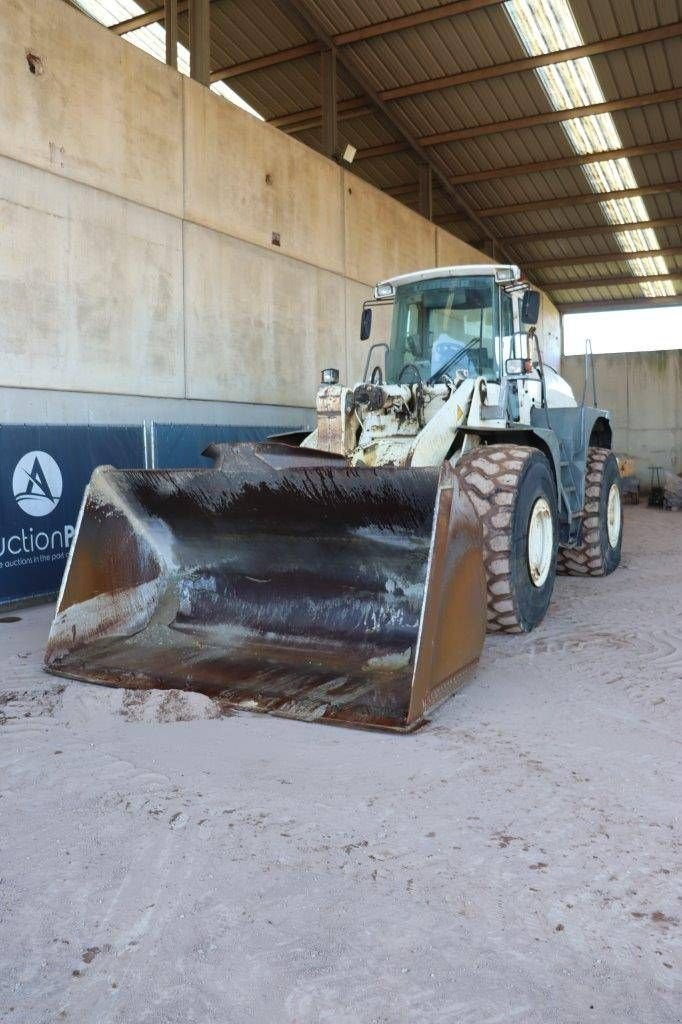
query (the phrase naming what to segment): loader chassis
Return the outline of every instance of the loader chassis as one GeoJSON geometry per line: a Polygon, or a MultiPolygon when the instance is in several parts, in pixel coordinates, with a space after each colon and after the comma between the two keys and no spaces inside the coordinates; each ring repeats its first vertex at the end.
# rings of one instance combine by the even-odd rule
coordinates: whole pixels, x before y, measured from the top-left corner
{"type": "Polygon", "coordinates": [[[538,295],[527,290],[515,266],[488,265],[421,271],[382,282],[363,314],[361,335],[369,343],[365,379],[352,386],[340,384],[338,370],[325,370],[316,401],[317,424],[313,433],[284,435],[260,444],[210,445],[211,469],[139,470],[97,469],[86,491],[47,646],[45,666],[52,673],[113,686],[188,688],[219,697],[226,706],[315,721],[409,731],[459,685],[480,654],[485,632],[524,632],[543,621],[557,574],[605,575],[618,565],[622,532],[619,473],[612,451],[608,412],[576,401],[569,385],[543,362],[534,331],[538,295]],[[372,309],[384,312],[393,310],[389,335],[371,337],[372,309]]]}
{"type": "Polygon", "coordinates": [[[586,482],[600,460],[596,453],[609,451],[612,439],[608,411],[576,401],[570,386],[550,367],[544,365],[535,327],[539,302],[521,281],[517,267],[493,265],[438,269],[404,275],[376,285],[374,304],[366,305],[362,326],[370,345],[364,381],[352,388],[335,383],[321,385],[317,400],[318,426],[302,445],[334,452],[355,466],[418,466],[450,461],[481,517],[488,590],[488,629],[512,632],[534,628],[547,611],[556,572],[608,572],[618,564],[621,544],[620,489],[615,477],[605,501],[589,514],[586,482]],[[389,340],[371,341],[371,310],[378,304],[383,313],[392,306],[389,340]],[[509,503],[511,511],[505,537],[487,521],[491,493],[496,501],[509,503]],[[504,580],[499,578],[500,550],[511,565],[504,580]],[[544,482],[530,504],[531,482],[539,473],[544,482]],[[551,531],[553,551],[548,561],[546,540],[551,531]],[[499,482],[513,480],[513,493],[499,482]],[[525,576],[513,567],[523,561],[525,576]],[[589,541],[584,524],[590,519],[589,541]]]}

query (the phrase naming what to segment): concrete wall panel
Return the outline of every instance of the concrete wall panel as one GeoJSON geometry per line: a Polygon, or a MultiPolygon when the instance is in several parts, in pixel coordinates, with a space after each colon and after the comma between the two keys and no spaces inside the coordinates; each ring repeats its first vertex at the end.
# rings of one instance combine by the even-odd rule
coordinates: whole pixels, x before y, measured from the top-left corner
{"type": "Polygon", "coordinates": [[[343,273],[343,227],[340,167],[284,133],[260,122],[247,113],[193,82],[185,80],[185,141],[186,163],[185,214],[187,219],[321,267],[343,273]],[[273,231],[279,235],[280,247],[273,247],[273,231]]]}
{"type": "Polygon", "coordinates": [[[170,423],[259,426],[277,424],[294,429],[306,426],[312,429],[316,418],[310,408],[200,400],[188,400],[184,398],[144,397],[132,395],[117,395],[71,391],[52,392],[37,388],[16,388],[2,387],[2,423],[101,424],[120,424],[141,423],[154,420],[158,423],[170,423]]]}
{"type": "MultiPolygon", "coordinates": [[[[334,364],[351,381],[362,374],[368,346],[359,342],[359,310],[370,286],[385,276],[443,263],[486,262],[488,257],[320,155],[161,64],[59,0],[4,0],[0,24],[0,183],[4,206],[1,290],[7,313],[0,383],[10,386],[244,402],[312,406],[320,367],[334,364]],[[31,75],[26,58],[29,51],[40,57],[42,73],[31,75]]],[[[551,363],[555,342],[545,342],[546,356],[551,363]]]]}
{"type": "Polygon", "coordinates": [[[175,218],[0,157],[0,306],[3,310],[0,385],[50,388],[170,396],[183,394],[181,223],[175,218]]]}
{"type": "Polygon", "coordinates": [[[483,264],[493,262],[489,256],[441,228],[437,227],[435,231],[435,266],[444,266],[464,264],[483,264]]]}
{"type": "Polygon", "coordinates": [[[182,129],[180,76],[62,2],[48,0],[3,0],[0,21],[0,154],[179,216],[182,211],[182,129]],[[34,53],[42,60],[42,74],[31,74],[25,53],[34,53]]]}
{"type": "Polygon", "coordinates": [[[655,352],[628,353],[627,365],[629,406],[629,422],[632,429],[639,430],[658,429],[663,422],[673,428],[682,427],[682,412],[681,408],[682,390],[680,350],[663,350],[655,352]]]}
{"type": "Polygon", "coordinates": [[[360,324],[363,302],[372,296],[372,288],[368,285],[350,280],[345,280],[345,303],[347,354],[347,362],[345,370],[345,382],[352,385],[361,381],[369,349],[372,343],[379,340],[386,341],[391,340],[385,336],[380,336],[380,310],[374,310],[373,328],[371,338],[365,341],[360,341],[360,324]]]}
{"type": "Polygon", "coordinates": [[[346,275],[352,279],[373,285],[383,278],[416,269],[435,266],[435,226],[400,203],[348,172],[344,172],[345,241],[346,249],[346,275]]]}
{"type": "MultiPolygon", "coordinates": [[[[656,465],[678,472],[682,470],[682,353],[678,349],[665,351],[602,354],[594,357],[599,405],[610,410],[614,427],[614,447],[617,452],[630,455],[635,459],[636,470],[644,487],[649,485],[649,466],[656,465]]],[[[582,393],[584,374],[584,360],[582,356],[569,356],[562,360],[563,373],[573,386],[579,401],[582,393]]],[[[588,383],[588,401],[591,401],[591,385],[588,383]]]]}
{"type": "Polygon", "coordinates": [[[320,370],[326,366],[346,367],[344,278],[197,225],[185,225],[185,270],[187,334],[188,397],[229,401],[256,402],[303,406],[314,405],[320,370]]]}

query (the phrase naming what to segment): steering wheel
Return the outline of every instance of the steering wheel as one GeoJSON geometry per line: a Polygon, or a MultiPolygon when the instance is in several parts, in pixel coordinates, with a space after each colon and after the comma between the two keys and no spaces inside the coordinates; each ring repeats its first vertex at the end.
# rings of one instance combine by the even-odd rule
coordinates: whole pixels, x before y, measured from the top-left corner
{"type": "Polygon", "coordinates": [[[442,379],[443,374],[449,372],[466,352],[472,351],[474,345],[480,345],[482,340],[480,335],[471,339],[462,348],[457,351],[434,373],[427,379],[427,384],[432,385],[442,379]]]}
{"type": "Polygon", "coordinates": [[[413,373],[416,378],[415,383],[422,384],[423,382],[419,369],[414,363],[406,363],[401,370],[398,376],[398,384],[402,383],[404,374],[409,370],[413,373]]]}

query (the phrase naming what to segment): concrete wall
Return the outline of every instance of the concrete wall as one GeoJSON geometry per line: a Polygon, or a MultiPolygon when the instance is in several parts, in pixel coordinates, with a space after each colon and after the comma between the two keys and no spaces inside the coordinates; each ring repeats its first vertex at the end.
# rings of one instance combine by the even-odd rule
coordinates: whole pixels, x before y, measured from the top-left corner
{"type": "MultiPolygon", "coordinates": [[[[635,459],[637,472],[644,486],[648,486],[650,465],[661,466],[677,473],[682,472],[682,350],[665,350],[663,351],[607,354],[594,356],[598,404],[611,412],[614,429],[614,448],[618,453],[631,455],[635,459]]],[[[584,357],[571,355],[562,360],[563,374],[573,386],[578,400],[582,394],[584,378],[584,357]]],[[[587,401],[591,401],[591,384],[588,383],[587,401]]]]}
{"type": "MultiPolygon", "coordinates": [[[[3,0],[0,33],[0,293],[2,304],[0,387],[8,390],[0,420],[16,413],[15,389],[41,392],[47,418],[88,403],[88,395],[146,396],[142,408],[150,416],[164,402],[181,401],[191,421],[201,416],[195,403],[228,403],[232,418],[255,404],[272,423],[272,406],[282,407],[282,422],[297,422],[312,404],[321,366],[332,364],[354,377],[362,370],[366,349],[358,340],[359,306],[377,279],[420,266],[488,261],[487,257],[309,149],[164,66],[58,0],[3,0]],[[43,74],[30,74],[26,52],[40,56],[43,74]],[[62,391],[74,395],[67,404],[58,397],[62,391]]],[[[545,299],[542,318],[550,331],[546,358],[555,364],[559,357],[558,313],[545,299]]]]}

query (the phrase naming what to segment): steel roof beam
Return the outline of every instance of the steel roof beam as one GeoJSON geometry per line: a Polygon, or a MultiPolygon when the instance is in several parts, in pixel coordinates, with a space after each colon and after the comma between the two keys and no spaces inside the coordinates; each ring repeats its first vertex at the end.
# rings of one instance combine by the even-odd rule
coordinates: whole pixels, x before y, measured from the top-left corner
{"type": "Polygon", "coordinates": [[[576,194],[544,200],[529,201],[524,203],[493,207],[477,211],[479,217],[484,218],[513,215],[540,210],[558,208],[577,205],[592,205],[613,200],[624,199],[673,192],[682,191],[682,181],[675,181],[641,186],[634,188],[613,191],[606,193],[586,193],[576,194]]]}
{"type": "MultiPolygon", "coordinates": [[[[379,111],[383,114],[395,130],[403,136],[405,149],[414,153],[420,163],[430,164],[434,177],[444,191],[452,198],[456,206],[462,209],[469,219],[481,229],[484,237],[494,241],[499,247],[501,254],[508,258],[494,231],[476,216],[475,212],[469,205],[456,191],[449,181],[447,165],[438,157],[421,151],[418,141],[411,133],[411,129],[402,116],[395,109],[391,110],[378,96],[366,78],[365,64],[348,49],[337,52],[338,63],[343,65],[379,111]]],[[[292,11],[317,37],[324,47],[331,46],[331,40],[313,12],[308,7],[306,0],[280,0],[282,6],[292,11]]]]}
{"type": "MultiPolygon", "coordinates": [[[[476,211],[480,219],[487,219],[502,216],[513,216],[529,212],[582,205],[594,205],[608,201],[682,191],[682,180],[649,185],[628,189],[600,192],[583,193],[527,202],[480,209],[476,211]]],[[[439,214],[435,220],[439,223],[451,223],[461,218],[457,212],[439,214]]]]}
{"type": "Polygon", "coordinates": [[[583,279],[572,281],[543,281],[542,287],[552,292],[586,288],[611,287],[626,285],[635,285],[643,283],[662,281],[675,281],[682,280],[682,271],[656,275],[625,275],[599,278],[583,279]]]}
{"type": "Polygon", "coordinates": [[[342,47],[354,43],[425,24],[492,6],[498,6],[505,0],[456,0],[451,2],[355,29],[343,33],[339,33],[331,37],[333,44],[338,47],[342,47]]]}
{"type": "Polygon", "coordinates": [[[177,17],[178,9],[178,5],[177,0],[165,0],[164,8],[166,29],[165,34],[166,64],[177,70],[178,27],[178,21],[177,17]]]}
{"type": "MultiPolygon", "coordinates": [[[[682,87],[660,91],[649,94],[626,97],[564,110],[554,110],[517,118],[438,133],[420,137],[416,141],[420,147],[427,148],[445,143],[468,140],[474,138],[529,128],[571,120],[578,118],[675,101],[682,99],[682,87]]],[[[404,151],[407,147],[405,143],[395,142],[364,149],[357,153],[356,160],[362,160],[404,151]]]]}
{"type": "MultiPolygon", "coordinates": [[[[410,14],[389,19],[333,36],[331,40],[335,46],[341,46],[443,19],[470,12],[487,7],[500,5],[505,0],[453,0],[455,1],[410,14]]],[[[123,35],[142,27],[164,20],[165,14],[164,6],[162,5],[143,13],[110,26],[111,31],[119,35],[123,35]]],[[[178,11],[183,12],[188,9],[188,0],[178,0],[178,11]]]]}
{"type": "Polygon", "coordinates": [[[555,64],[620,50],[673,38],[682,34],[682,21],[649,29],[544,54],[536,55],[474,69],[467,71],[384,90],[380,94],[381,98],[389,101],[439,90],[492,79],[535,69],[539,67],[555,64]]]}
{"type": "Polygon", "coordinates": [[[433,206],[432,169],[429,164],[422,164],[419,169],[419,173],[420,177],[419,181],[418,212],[428,220],[433,220],[433,206]]]}
{"type": "MultiPolygon", "coordinates": [[[[148,12],[143,13],[114,24],[109,27],[112,32],[119,35],[123,35],[159,21],[165,20],[165,4],[152,9],[148,12]]],[[[177,7],[178,13],[183,13],[187,11],[189,6],[189,0],[178,0],[177,7]]]]}
{"type": "MultiPolygon", "coordinates": [[[[563,229],[559,228],[531,234],[501,237],[500,241],[512,244],[531,244],[536,242],[551,241],[560,238],[582,237],[588,235],[611,234],[653,228],[680,226],[682,222],[678,216],[671,216],[641,221],[618,224],[606,224],[592,225],[563,229]]],[[[476,245],[475,241],[469,244],[476,245]]]]}
{"type": "MultiPolygon", "coordinates": [[[[384,101],[393,101],[410,96],[426,94],[433,91],[489,80],[535,69],[540,67],[588,57],[673,38],[682,34],[682,21],[650,29],[566,49],[487,66],[434,79],[429,79],[399,87],[379,91],[377,96],[384,101]]],[[[317,120],[320,116],[320,108],[315,107],[305,111],[308,119],[317,120]]],[[[300,118],[295,121],[297,131],[305,128],[300,118]]]]}
{"type": "Polygon", "coordinates": [[[626,310],[633,309],[674,306],[682,306],[682,293],[674,296],[648,298],[644,296],[640,298],[599,300],[587,300],[583,302],[556,303],[557,310],[563,314],[606,311],[626,310]]]}
{"type": "Polygon", "coordinates": [[[189,42],[190,58],[190,77],[204,86],[209,86],[210,82],[210,0],[190,0],[189,10],[190,20],[189,42]]]}
{"type": "MultiPolygon", "coordinates": [[[[417,25],[463,14],[486,7],[500,4],[504,0],[460,0],[448,4],[388,20],[344,33],[340,33],[330,37],[331,43],[337,48],[366,39],[387,34],[417,25]]],[[[282,63],[295,60],[321,51],[322,45],[318,39],[314,41],[229,66],[215,71],[212,76],[212,82],[224,80],[282,63]]],[[[303,125],[301,113],[305,114],[307,120],[318,121],[321,117],[321,107],[316,107],[297,114],[283,115],[283,119],[291,117],[289,121],[284,120],[275,126],[283,127],[287,123],[295,125],[294,130],[301,130],[312,125],[303,125]]],[[[366,97],[357,97],[359,101],[366,104],[366,97]]],[[[274,123],[280,119],[276,118],[269,123],[274,123]]]]}
{"type": "MultiPolygon", "coordinates": [[[[213,72],[211,76],[212,82],[226,80],[244,74],[322,52],[322,47],[318,41],[309,42],[219,69],[213,72]]],[[[321,118],[321,107],[319,107],[317,116],[321,118]]]]}
{"type": "MultiPolygon", "coordinates": [[[[682,149],[682,138],[627,147],[615,150],[602,151],[591,154],[578,154],[548,160],[484,170],[450,176],[450,183],[457,185],[508,177],[522,176],[605,161],[653,155],[682,149]]],[[[396,191],[389,190],[389,194],[400,194],[396,191]]],[[[416,188],[416,184],[409,187],[416,188]]]]}
{"type": "Polygon", "coordinates": [[[338,116],[337,109],[338,105],[337,58],[337,51],[333,48],[328,50],[323,50],[320,57],[321,65],[320,71],[321,77],[322,111],[322,149],[325,156],[333,159],[338,150],[338,116]]]}
{"type": "MultiPolygon", "coordinates": [[[[321,108],[314,108],[318,112],[315,120],[309,120],[310,110],[293,113],[270,119],[267,123],[274,127],[295,131],[317,127],[321,124],[321,108]]],[[[344,100],[338,102],[338,115],[346,115],[344,119],[365,115],[373,110],[366,96],[344,100]]],[[[416,182],[414,188],[417,192],[418,186],[416,182]]]]}
{"type": "Polygon", "coordinates": [[[591,255],[581,255],[524,261],[524,267],[535,270],[545,268],[568,267],[582,265],[598,265],[613,262],[625,262],[630,260],[657,257],[682,256],[682,246],[673,246],[652,250],[642,250],[631,252],[620,250],[615,252],[599,253],[591,255]]]}

